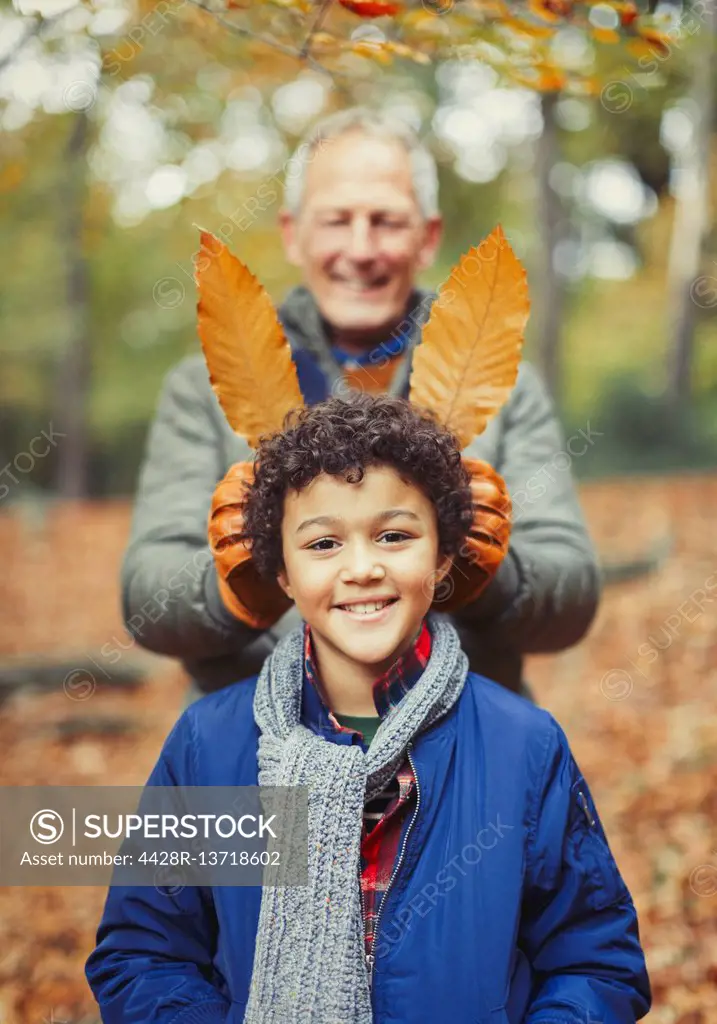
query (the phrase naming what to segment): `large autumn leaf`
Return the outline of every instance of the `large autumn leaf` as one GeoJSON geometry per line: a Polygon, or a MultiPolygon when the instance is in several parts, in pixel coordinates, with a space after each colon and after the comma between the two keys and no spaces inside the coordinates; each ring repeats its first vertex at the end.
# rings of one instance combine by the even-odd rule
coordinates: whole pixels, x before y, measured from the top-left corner
{"type": "Polygon", "coordinates": [[[213,389],[232,429],[245,438],[255,448],[260,435],[280,430],[286,413],[304,404],[289,346],[272,301],[265,289],[247,267],[212,233],[201,230],[201,250],[195,259],[195,279],[198,286],[198,330],[213,389]]]}
{"type": "Polygon", "coordinates": [[[499,225],[478,247],[474,247],[460,259],[440,288],[413,359],[410,399],[414,404],[432,410],[443,424],[456,433],[463,449],[481,431],[506,401],[515,383],[530,306],[526,273],[499,225]]]}

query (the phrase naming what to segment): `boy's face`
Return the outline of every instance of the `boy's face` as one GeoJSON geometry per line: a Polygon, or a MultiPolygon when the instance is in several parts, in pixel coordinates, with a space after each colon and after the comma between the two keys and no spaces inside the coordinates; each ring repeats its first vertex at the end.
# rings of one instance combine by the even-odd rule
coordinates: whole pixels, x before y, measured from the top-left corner
{"type": "Polygon", "coordinates": [[[393,468],[384,466],[367,468],[361,483],[353,484],[325,473],[318,476],[304,489],[286,494],[282,530],[284,566],[278,581],[311,628],[318,652],[324,644],[355,662],[376,667],[377,676],[409,646],[431,604],[434,588],[451,567],[451,557],[440,554],[435,510],[429,499],[413,484],[403,480],[393,468]],[[381,603],[376,611],[373,602],[381,603]]]}

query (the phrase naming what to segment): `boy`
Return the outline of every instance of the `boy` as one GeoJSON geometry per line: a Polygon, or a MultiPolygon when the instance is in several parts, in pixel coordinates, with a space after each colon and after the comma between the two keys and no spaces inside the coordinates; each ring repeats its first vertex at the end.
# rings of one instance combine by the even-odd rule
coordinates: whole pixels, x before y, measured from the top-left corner
{"type": "Polygon", "coordinates": [[[548,713],[471,672],[452,625],[429,611],[433,595],[473,522],[470,486],[454,436],[402,399],[361,395],[349,401],[335,399],[301,410],[283,431],[259,442],[253,482],[243,506],[244,532],[259,572],[277,578],[306,624],[280,642],[257,677],[212,694],[186,709],[168,739],[149,782],[156,785],[305,785],[309,790],[308,887],[187,887],[171,900],[150,888],[111,888],[87,973],[106,1024],[309,1024],[630,1024],[648,1013],[650,992],[632,901],[608,847],[591,798],[561,729],[548,713]]]}

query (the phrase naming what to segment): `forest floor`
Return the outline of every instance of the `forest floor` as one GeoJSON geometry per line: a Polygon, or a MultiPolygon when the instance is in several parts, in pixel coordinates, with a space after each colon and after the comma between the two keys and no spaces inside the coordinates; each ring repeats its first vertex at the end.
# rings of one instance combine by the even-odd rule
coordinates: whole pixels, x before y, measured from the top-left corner
{"type": "MultiPolygon", "coordinates": [[[[715,541],[716,475],[590,483],[580,491],[596,547],[610,561],[634,558],[670,533],[675,543],[661,568],[648,576],[606,587],[598,616],[585,642],[559,655],[530,658],[526,674],[538,699],[561,723],[590,786],[618,863],[636,904],[655,998],[648,1024],[715,1024],[717,1017],[717,552],[715,541]]],[[[108,653],[128,644],[117,613],[117,571],[128,528],[129,507],[123,503],[60,507],[42,523],[14,512],[0,518],[0,552],[6,571],[1,587],[0,653],[7,661],[39,654],[80,663],[90,656],[98,667],[93,678],[61,678],[46,692],[19,690],[0,706],[0,785],[142,785],[154,763],[163,740],[180,712],[186,680],[170,660],[149,658],[147,682],[135,689],[118,691],[101,684],[108,653]]],[[[30,888],[0,887],[0,1020],[5,1024],[94,1024],[99,1016],[84,977],[84,964],[92,945],[107,890],[99,887],[30,888]]],[[[143,654],[132,645],[122,657],[129,663],[143,654]]]]}

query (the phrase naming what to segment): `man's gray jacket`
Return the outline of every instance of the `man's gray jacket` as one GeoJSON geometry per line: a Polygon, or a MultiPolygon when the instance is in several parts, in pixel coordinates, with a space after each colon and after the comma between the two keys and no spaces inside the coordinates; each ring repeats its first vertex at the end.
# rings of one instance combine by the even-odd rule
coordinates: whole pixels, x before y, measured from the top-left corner
{"type": "MultiPolygon", "coordinates": [[[[300,622],[294,607],[269,631],[254,630],[235,620],[221,602],[213,559],[207,543],[207,520],[214,488],[234,462],[251,458],[251,448],[230,429],[210,385],[202,354],[186,357],[167,375],[150,432],[141,473],[129,544],[122,567],[123,612],[128,630],[147,649],[180,659],[201,690],[211,691],[255,674],[279,637],[300,622]]],[[[503,476],[513,502],[513,526],[509,551],[493,581],[476,602],[453,617],[473,670],[519,691],[524,653],[559,651],[579,641],[592,621],[599,597],[599,574],[570,473],[571,461],[588,450],[593,440],[589,427],[565,441],[549,398],[536,371],[524,361],[508,403],[464,453],[487,461],[503,476]]],[[[279,310],[302,380],[320,380],[327,393],[341,393],[342,369],[333,357],[322,318],[308,290],[293,290],[279,310]]],[[[412,345],[416,345],[432,299],[426,293],[415,292],[411,316],[404,323],[404,349],[390,391],[406,395],[412,345]]],[[[387,343],[387,352],[396,351],[396,339],[387,343]]]]}

